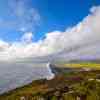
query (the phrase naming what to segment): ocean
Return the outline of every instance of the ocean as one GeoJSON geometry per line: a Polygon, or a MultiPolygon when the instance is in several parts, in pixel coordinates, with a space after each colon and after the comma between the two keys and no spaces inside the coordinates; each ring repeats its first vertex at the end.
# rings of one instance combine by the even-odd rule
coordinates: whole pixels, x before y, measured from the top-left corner
{"type": "Polygon", "coordinates": [[[45,63],[41,63],[35,64],[37,63],[33,64],[35,63],[16,62],[18,63],[14,62],[7,62],[9,63],[5,62],[7,63],[2,62],[1,64],[0,62],[0,93],[3,93],[16,88],[27,84],[32,82],[33,80],[44,79],[48,79],[48,80],[53,78],[54,76],[54,74],[53,74],[51,69],[50,68],[49,64],[45,63]]]}

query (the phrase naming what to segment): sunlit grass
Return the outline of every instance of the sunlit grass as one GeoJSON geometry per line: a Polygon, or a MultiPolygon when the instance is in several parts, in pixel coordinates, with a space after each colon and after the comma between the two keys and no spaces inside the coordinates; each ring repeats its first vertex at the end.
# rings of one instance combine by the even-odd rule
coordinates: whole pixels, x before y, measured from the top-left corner
{"type": "MultiPolygon", "coordinates": [[[[56,76],[53,80],[40,80],[34,81],[31,83],[22,87],[20,87],[14,90],[7,92],[9,93],[5,93],[1,95],[0,96],[0,100],[48,100],[48,96],[50,100],[58,100],[58,99],[57,95],[58,95],[62,98],[65,98],[62,100],[76,100],[79,95],[85,95],[87,99],[84,100],[100,100],[100,99],[95,99],[94,97],[98,96],[98,98],[100,97],[100,78],[99,80],[100,71],[98,70],[94,70],[96,71],[90,71],[83,73],[79,71],[77,73],[76,71],[72,72],[67,72],[61,75],[56,76]],[[26,99],[20,99],[24,97],[26,99]],[[91,96],[92,98],[94,99],[90,99],[91,96]],[[61,94],[57,94],[58,93],[59,93],[61,94]],[[73,97],[74,94],[74,99],[73,97]]],[[[70,65],[77,65],[79,68],[79,66],[83,67],[82,66],[81,62],[79,65],[78,63],[76,64],[74,63],[70,65]]],[[[69,65],[71,64],[65,64],[65,66],[69,65]]],[[[87,63],[82,64],[85,65],[87,65],[87,63]]],[[[92,64],[95,65],[95,64],[96,63],[92,64]]],[[[89,65],[88,63],[89,67],[91,64],[89,65]]]]}
{"type": "Polygon", "coordinates": [[[90,62],[92,63],[71,63],[63,64],[64,67],[77,68],[87,68],[100,69],[100,63],[94,63],[90,62]]]}

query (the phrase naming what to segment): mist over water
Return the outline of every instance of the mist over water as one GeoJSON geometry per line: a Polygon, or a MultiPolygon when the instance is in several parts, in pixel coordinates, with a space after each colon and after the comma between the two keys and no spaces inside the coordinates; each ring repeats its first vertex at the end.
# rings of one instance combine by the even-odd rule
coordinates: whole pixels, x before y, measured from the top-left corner
{"type": "Polygon", "coordinates": [[[54,76],[54,75],[51,70],[47,64],[47,63],[34,64],[32,63],[16,63],[12,62],[14,63],[0,63],[0,93],[2,93],[15,88],[21,86],[25,85],[26,84],[30,83],[34,80],[43,79],[48,79],[48,80],[53,78],[54,76]]]}

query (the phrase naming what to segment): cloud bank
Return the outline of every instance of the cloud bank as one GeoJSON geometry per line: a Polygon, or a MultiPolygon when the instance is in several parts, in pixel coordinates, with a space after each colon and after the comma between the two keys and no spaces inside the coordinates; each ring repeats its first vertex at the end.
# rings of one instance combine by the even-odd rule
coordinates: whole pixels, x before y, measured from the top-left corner
{"type": "MultiPolygon", "coordinates": [[[[56,54],[54,53],[60,52],[64,50],[65,53],[66,51],[66,55],[68,55],[72,52],[80,52],[75,57],[78,55],[79,56],[80,56],[82,51],[84,56],[86,54],[94,55],[95,54],[100,56],[99,52],[100,46],[100,45],[96,45],[100,43],[100,10],[100,6],[95,6],[90,9],[90,14],[89,14],[80,22],[76,25],[72,27],[67,28],[65,32],[58,31],[54,31],[46,34],[46,38],[35,43],[31,41],[32,37],[32,33],[25,33],[25,34],[22,38],[22,40],[21,42],[15,42],[11,44],[8,43],[2,40],[0,42],[0,60],[1,60],[5,61],[14,59],[13,60],[21,58],[26,58],[42,56],[46,56],[52,54],[56,54]],[[23,43],[22,41],[26,41],[26,42],[23,43]],[[92,49],[87,49],[90,47],[92,49]],[[84,49],[85,47],[85,51],[84,49]],[[93,53],[94,52],[96,53],[93,53]]],[[[72,53],[73,54],[69,56],[75,55],[74,54],[76,53],[72,53]]]]}

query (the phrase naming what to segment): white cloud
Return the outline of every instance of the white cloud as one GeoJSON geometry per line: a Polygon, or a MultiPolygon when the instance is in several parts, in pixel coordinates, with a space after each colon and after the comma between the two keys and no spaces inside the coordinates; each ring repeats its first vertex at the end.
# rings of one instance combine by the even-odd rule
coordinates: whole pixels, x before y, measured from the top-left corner
{"type": "Polygon", "coordinates": [[[6,18],[7,17],[2,17],[1,15],[0,20],[0,27],[5,29],[5,27],[7,31],[7,29],[10,30],[14,30],[22,32],[33,32],[36,28],[37,27],[41,24],[40,23],[41,18],[39,13],[38,10],[33,7],[30,1],[33,1],[31,0],[3,0],[5,1],[4,6],[4,10],[6,6],[7,7],[6,11],[5,16],[9,16],[6,18]]]}
{"type": "Polygon", "coordinates": [[[8,43],[3,41],[4,40],[0,40],[0,52],[4,51],[6,48],[9,48],[9,44],[8,43]]]}
{"type": "Polygon", "coordinates": [[[32,42],[33,34],[32,32],[27,32],[22,36],[21,41],[25,43],[31,43],[32,42]]]}
{"type": "Polygon", "coordinates": [[[16,22],[14,19],[15,25],[19,31],[24,31],[25,32],[29,31],[33,31],[37,25],[38,26],[40,23],[40,15],[38,11],[36,10],[38,9],[33,8],[30,1],[32,0],[8,0],[8,3],[10,15],[12,15],[15,19],[16,17],[16,22]]]}
{"type": "MultiPolygon", "coordinates": [[[[1,48],[5,48],[1,50],[3,51],[1,52],[0,53],[0,60],[4,60],[13,59],[13,60],[19,58],[25,58],[34,57],[43,56],[55,53],[64,49],[66,50],[66,54],[68,50],[68,53],[72,51],[72,48],[74,52],[75,51],[77,47],[78,48],[81,50],[80,48],[84,47],[85,48],[90,45],[96,43],[96,44],[100,42],[100,20],[99,22],[100,16],[100,6],[96,7],[93,7],[90,11],[92,12],[79,23],[75,26],[67,29],[66,30],[65,32],[57,31],[56,31],[49,33],[46,34],[46,38],[35,43],[30,41],[32,40],[32,33],[25,33],[23,37],[22,36],[22,40],[29,42],[29,44],[23,44],[23,42],[11,43],[13,44],[9,46],[1,45],[0,49],[1,48]],[[74,49],[75,47],[75,50],[74,49]]],[[[91,49],[95,52],[94,50],[99,49],[100,49],[99,45],[96,49],[91,49]]],[[[3,41],[1,41],[7,44],[9,44],[3,41]]],[[[89,52],[87,48],[88,54],[89,52]]],[[[86,50],[85,51],[86,53],[86,50]]],[[[92,53],[91,54],[92,56],[92,53]]]]}

